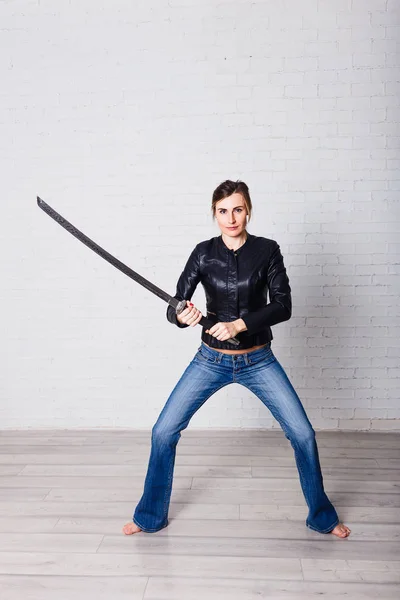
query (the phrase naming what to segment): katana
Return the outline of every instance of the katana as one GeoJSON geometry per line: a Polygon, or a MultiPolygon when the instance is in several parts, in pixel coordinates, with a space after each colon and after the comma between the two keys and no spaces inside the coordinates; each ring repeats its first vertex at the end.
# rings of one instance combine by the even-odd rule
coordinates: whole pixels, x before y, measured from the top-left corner
{"type": "MultiPolygon", "coordinates": [[[[54,220],[65,229],[93,251],[129,277],[166,302],[175,309],[177,315],[179,314],[187,307],[186,300],[180,301],[167,293],[136,272],[105,250],[79,230],[51,207],[37,195],[37,205],[54,220]]],[[[203,315],[199,323],[207,329],[210,329],[215,323],[203,315]]],[[[241,343],[234,337],[225,340],[235,346],[241,343]]]]}

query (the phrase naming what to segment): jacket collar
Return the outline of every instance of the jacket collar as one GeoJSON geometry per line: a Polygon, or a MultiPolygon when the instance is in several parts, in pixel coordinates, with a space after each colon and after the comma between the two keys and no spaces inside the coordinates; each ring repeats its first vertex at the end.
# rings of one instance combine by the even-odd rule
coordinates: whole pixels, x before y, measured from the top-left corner
{"type": "MultiPolygon", "coordinates": [[[[247,238],[243,245],[235,251],[238,255],[242,250],[242,249],[249,245],[249,244],[254,236],[247,231],[246,230],[247,236],[247,238]]],[[[228,248],[222,238],[222,234],[220,234],[217,238],[219,246],[223,249],[224,249],[228,252],[233,252],[233,250],[228,248]]]]}

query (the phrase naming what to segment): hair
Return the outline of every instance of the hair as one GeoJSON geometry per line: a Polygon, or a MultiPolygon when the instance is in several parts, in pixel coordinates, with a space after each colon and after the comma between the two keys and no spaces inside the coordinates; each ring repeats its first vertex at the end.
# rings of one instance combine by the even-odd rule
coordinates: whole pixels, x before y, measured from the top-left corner
{"type": "Polygon", "coordinates": [[[248,216],[248,222],[251,218],[252,208],[252,202],[250,197],[249,190],[248,186],[242,181],[238,180],[235,182],[230,180],[226,180],[219,185],[214,191],[212,197],[212,203],[211,210],[213,219],[215,219],[216,207],[217,202],[225,198],[230,196],[234,193],[238,193],[242,195],[246,208],[248,216]]]}

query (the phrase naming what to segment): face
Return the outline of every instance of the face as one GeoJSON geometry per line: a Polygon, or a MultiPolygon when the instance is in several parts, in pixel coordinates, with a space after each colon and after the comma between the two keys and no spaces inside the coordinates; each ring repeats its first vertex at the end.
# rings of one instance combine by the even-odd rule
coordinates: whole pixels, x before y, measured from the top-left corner
{"type": "Polygon", "coordinates": [[[232,237],[238,237],[246,228],[246,218],[247,212],[245,202],[241,194],[239,193],[233,193],[232,195],[217,202],[215,208],[215,214],[217,221],[222,233],[232,237]]]}

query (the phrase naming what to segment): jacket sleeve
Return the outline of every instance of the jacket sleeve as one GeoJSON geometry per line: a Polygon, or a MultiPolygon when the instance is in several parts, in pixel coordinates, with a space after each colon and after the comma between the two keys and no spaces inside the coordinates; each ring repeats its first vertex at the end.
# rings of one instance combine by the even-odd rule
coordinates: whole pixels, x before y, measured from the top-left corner
{"type": "Polygon", "coordinates": [[[270,303],[255,311],[250,312],[244,316],[242,318],[246,325],[248,333],[252,334],[264,328],[290,319],[292,310],[291,291],[288,278],[279,245],[275,241],[275,246],[272,252],[269,262],[267,272],[267,284],[269,292],[270,303]]]}
{"type": "MultiPolygon", "coordinates": [[[[190,255],[182,272],[178,280],[176,288],[175,298],[179,300],[190,300],[200,280],[200,270],[199,259],[198,244],[196,246],[190,255]]],[[[166,314],[168,321],[176,325],[180,328],[185,328],[190,326],[187,324],[180,323],[177,319],[176,311],[172,306],[168,305],[166,314]]]]}

